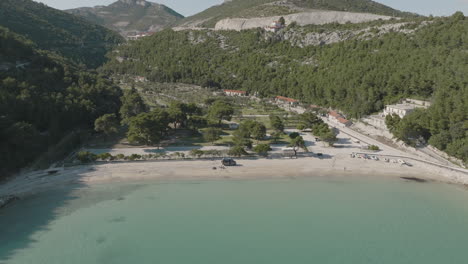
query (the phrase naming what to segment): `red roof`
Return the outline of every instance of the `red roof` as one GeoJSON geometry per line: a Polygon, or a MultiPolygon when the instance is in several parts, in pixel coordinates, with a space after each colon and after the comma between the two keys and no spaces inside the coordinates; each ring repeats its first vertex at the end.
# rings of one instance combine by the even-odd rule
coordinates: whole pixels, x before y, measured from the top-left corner
{"type": "Polygon", "coordinates": [[[338,117],[337,119],[340,123],[345,124],[349,123],[350,121],[342,117],[338,117]]]}
{"type": "Polygon", "coordinates": [[[299,101],[294,99],[281,96],[277,96],[276,99],[289,102],[294,103],[294,102],[298,102],[299,101]]]}
{"type": "Polygon", "coordinates": [[[225,93],[229,93],[227,92],[232,93],[246,94],[247,92],[246,91],[234,90],[224,90],[225,93]]]}
{"type": "Polygon", "coordinates": [[[332,116],[336,118],[342,118],[341,115],[334,111],[330,111],[329,114],[329,116],[332,116]]]}

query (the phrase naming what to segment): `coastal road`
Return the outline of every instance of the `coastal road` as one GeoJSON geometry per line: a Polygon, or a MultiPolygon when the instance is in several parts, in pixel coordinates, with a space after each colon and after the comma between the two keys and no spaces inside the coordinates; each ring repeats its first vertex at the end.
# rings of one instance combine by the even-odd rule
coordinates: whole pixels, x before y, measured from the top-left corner
{"type": "MultiPolygon", "coordinates": [[[[402,156],[406,156],[412,158],[421,160],[422,159],[430,162],[437,163],[443,165],[449,165],[449,162],[442,162],[438,159],[431,156],[426,153],[419,151],[420,155],[407,151],[403,151],[383,143],[369,136],[351,129],[347,127],[339,127],[335,124],[329,121],[328,118],[321,117],[324,122],[330,126],[335,128],[341,133],[368,145],[375,145],[382,149],[380,153],[384,154],[402,156]]],[[[285,110],[295,112],[301,114],[305,112],[304,108],[299,107],[291,108],[284,108],[285,110]]],[[[452,165],[448,167],[453,167],[452,165]]]]}

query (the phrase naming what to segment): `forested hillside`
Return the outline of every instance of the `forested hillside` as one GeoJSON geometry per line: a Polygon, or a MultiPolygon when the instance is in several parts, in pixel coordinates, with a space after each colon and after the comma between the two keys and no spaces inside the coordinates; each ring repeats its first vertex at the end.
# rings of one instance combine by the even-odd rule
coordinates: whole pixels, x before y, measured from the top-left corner
{"type": "MultiPolygon", "coordinates": [[[[437,147],[468,161],[468,135],[467,131],[468,95],[467,85],[468,59],[468,19],[460,12],[451,17],[434,19],[411,34],[394,31],[366,40],[357,38],[331,45],[300,47],[292,46],[290,42],[270,37],[262,29],[237,32],[185,31],[175,32],[168,30],[150,38],[119,48],[121,63],[115,59],[106,65],[106,71],[119,74],[131,73],[145,76],[154,81],[163,82],[182,82],[227,89],[244,89],[264,96],[283,95],[301,99],[305,102],[340,109],[352,117],[358,117],[382,110],[385,104],[394,103],[405,96],[433,100],[433,106],[415,120],[421,128],[417,131],[410,131],[411,136],[420,135],[427,139],[444,136],[452,127],[459,127],[462,132],[445,138],[437,147]]],[[[405,27],[418,28],[420,22],[405,27]]],[[[341,26],[335,26],[336,31],[341,26]]]]}
{"type": "MultiPolygon", "coordinates": [[[[76,147],[77,133],[80,129],[86,130],[92,126],[96,118],[107,113],[115,113],[119,110],[121,92],[119,88],[101,76],[47,51],[40,51],[35,43],[0,26],[0,165],[0,178],[13,171],[26,165],[43,153],[51,146],[62,141],[65,147],[76,147]]],[[[71,149],[61,149],[66,152],[71,149]]]]}
{"type": "Polygon", "coordinates": [[[247,18],[263,16],[269,16],[284,15],[314,9],[339,11],[360,12],[391,16],[406,17],[415,15],[399,11],[379,3],[369,0],[329,0],[325,1],[321,0],[290,0],[286,1],[266,0],[234,0],[232,1],[227,1],[220,5],[214,6],[193,16],[187,18],[181,21],[181,24],[193,23],[197,21],[201,21],[200,26],[212,28],[219,21],[225,18],[247,18]]]}
{"type": "Polygon", "coordinates": [[[92,68],[99,66],[105,61],[105,54],[115,46],[124,40],[116,33],[101,26],[89,23],[83,19],[49,7],[43,4],[28,0],[0,0],[0,26],[6,27],[12,31],[25,36],[36,43],[40,49],[52,51],[64,57],[71,59],[75,62],[84,64],[92,68]]]}

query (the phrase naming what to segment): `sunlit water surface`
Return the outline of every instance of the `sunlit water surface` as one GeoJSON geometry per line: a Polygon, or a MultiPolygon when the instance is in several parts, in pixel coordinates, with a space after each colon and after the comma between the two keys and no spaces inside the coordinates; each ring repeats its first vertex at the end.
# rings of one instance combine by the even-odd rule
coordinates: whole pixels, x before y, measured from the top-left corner
{"type": "Polygon", "coordinates": [[[408,182],[400,179],[337,177],[277,180],[216,181],[124,184],[102,184],[91,187],[77,186],[73,190],[61,189],[24,200],[0,211],[0,263],[27,264],[162,263],[238,264],[243,263],[360,263],[457,264],[468,263],[468,191],[460,187],[445,184],[408,182]]]}

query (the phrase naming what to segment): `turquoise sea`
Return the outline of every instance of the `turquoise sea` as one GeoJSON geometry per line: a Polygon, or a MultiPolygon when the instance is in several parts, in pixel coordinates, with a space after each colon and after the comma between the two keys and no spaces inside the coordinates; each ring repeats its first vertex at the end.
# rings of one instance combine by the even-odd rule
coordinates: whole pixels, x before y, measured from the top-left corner
{"type": "Polygon", "coordinates": [[[18,202],[0,212],[0,264],[92,264],[99,263],[120,264],[147,263],[176,264],[293,263],[357,263],[459,264],[468,263],[468,191],[462,187],[439,183],[415,183],[393,178],[350,177],[316,178],[305,179],[222,181],[178,181],[162,183],[102,184],[91,186],[74,186],[50,191],[18,202]]]}

